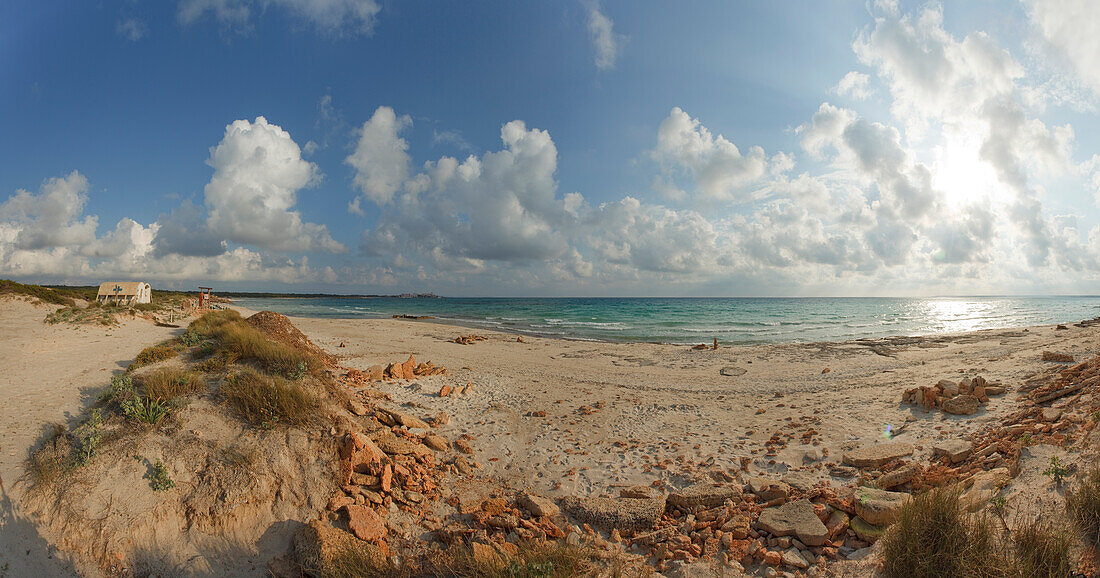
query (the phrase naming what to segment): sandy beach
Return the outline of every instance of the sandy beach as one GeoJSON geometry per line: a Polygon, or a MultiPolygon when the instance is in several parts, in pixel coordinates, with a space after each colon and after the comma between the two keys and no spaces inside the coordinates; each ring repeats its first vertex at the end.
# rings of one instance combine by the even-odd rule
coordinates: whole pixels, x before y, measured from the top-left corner
{"type": "MultiPolygon", "coordinates": [[[[342,372],[404,361],[410,356],[448,368],[445,375],[353,385],[351,392],[392,397],[377,404],[426,416],[449,415],[449,422],[437,430],[444,438],[469,440],[479,479],[553,498],[615,496],[626,486],[648,486],[667,492],[688,485],[707,472],[724,471],[737,478],[767,475],[806,492],[818,482],[849,485],[855,472],[839,463],[846,452],[892,440],[914,445],[913,460],[931,460],[934,443],[967,437],[1004,419],[1017,409],[1017,390],[1031,380],[1048,378],[1067,364],[1041,361],[1043,351],[1060,352],[1081,361],[1097,354],[1100,329],[1087,325],[1047,326],[928,337],[695,349],[684,346],[585,342],[478,331],[485,339],[465,345],[453,341],[471,329],[432,322],[391,319],[291,319],[315,343],[338,357],[342,372]],[[953,415],[901,403],[906,389],[978,376],[1006,385],[1007,394],[992,397],[972,415],[953,415]],[[468,387],[460,394],[440,395],[442,389],[468,387]]],[[[32,573],[95,575],[96,569],[78,566],[37,534],[34,523],[20,513],[22,462],[50,423],[70,420],[95,398],[110,379],[144,347],[179,332],[138,318],[110,328],[45,324],[41,321],[50,308],[11,298],[0,301],[0,452],[0,476],[5,491],[0,514],[0,554],[14,576],[32,573]]],[[[1061,448],[1038,445],[1021,458],[1022,473],[1005,492],[1032,504],[1058,499],[1033,470],[1052,454],[1067,455],[1061,448]]]]}
{"type": "Polygon", "coordinates": [[[449,429],[474,435],[478,458],[487,473],[516,485],[555,495],[601,495],[620,485],[682,482],[701,464],[740,469],[742,458],[751,458],[753,468],[811,482],[830,477],[825,463],[839,461],[842,451],[892,438],[912,443],[929,455],[934,440],[964,436],[1009,414],[1015,407],[1013,389],[1055,364],[1039,362],[1043,350],[1066,352],[1080,359],[1096,354],[1100,329],[1069,326],[1064,331],[1048,326],[909,339],[890,339],[840,343],[780,344],[699,350],[673,345],[600,343],[526,337],[520,343],[514,334],[478,331],[490,339],[465,346],[451,341],[471,330],[430,322],[398,320],[327,320],[294,318],[295,324],[349,367],[363,369],[374,364],[400,362],[410,355],[445,366],[455,374],[377,386],[400,404],[409,404],[431,414],[444,410],[453,416],[449,429]],[[931,412],[900,402],[906,388],[978,375],[1008,384],[1009,394],[993,399],[972,417],[931,412]],[[765,444],[776,432],[798,433],[775,457],[765,456],[765,444]],[[472,390],[460,396],[439,397],[441,386],[471,382],[472,390]],[[810,428],[818,432],[803,443],[801,435],[810,428]]]}

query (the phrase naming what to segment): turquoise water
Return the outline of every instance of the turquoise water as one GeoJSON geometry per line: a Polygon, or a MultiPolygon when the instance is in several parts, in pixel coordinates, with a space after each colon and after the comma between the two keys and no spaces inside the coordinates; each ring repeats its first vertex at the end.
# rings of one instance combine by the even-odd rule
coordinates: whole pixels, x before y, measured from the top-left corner
{"type": "Polygon", "coordinates": [[[357,299],[325,298],[240,298],[235,302],[253,310],[267,309],[293,316],[337,318],[380,318],[396,314],[431,315],[443,322],[544,336],[607,341],[634,341],[672,343],[710,343],[714,337],[724,344],[811,341],[838,341],[867,337],[908,336],[1072,322],[1100,317],[1100,296],[1068,297],[892,298],[412,298],[375,298],[357,299]]]}

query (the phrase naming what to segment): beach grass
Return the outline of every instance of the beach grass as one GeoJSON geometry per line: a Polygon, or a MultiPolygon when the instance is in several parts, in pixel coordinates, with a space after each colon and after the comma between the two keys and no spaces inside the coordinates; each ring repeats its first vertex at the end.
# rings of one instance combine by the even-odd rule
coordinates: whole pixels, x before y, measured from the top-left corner
{"type": "Polygon", "coordinates": [[[219,389],[220,394],[244,419],[257,426],[264,428],[271,428],[278,424],[289,425],[303,425],[310,422],[319,404],[318,400],[301,384],[276,375],[264,374],[247,367],[225,379],[219,389]]]}
{"type": "Polygon", "coordinates": [[[1080,480],[1067,490],[1065,494],[1067,512],[1090,543],[1095,546],[1100,546],[1100,465],[1092,465],[1083,474],[1080,480]]]}

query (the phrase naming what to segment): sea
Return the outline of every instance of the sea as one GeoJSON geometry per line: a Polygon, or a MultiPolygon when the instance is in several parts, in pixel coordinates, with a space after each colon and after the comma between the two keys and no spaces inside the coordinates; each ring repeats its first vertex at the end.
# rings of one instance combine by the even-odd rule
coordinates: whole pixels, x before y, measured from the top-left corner
{"type": "Polygon", "coordinates": [[[685,344],[711,343],[714,338],[723,344],[841,341],[863,338],[933,335],[991,329],[1078,322],[1100,317],[1100,296],[1045,296],[1031,297],[857,298],[400,298],[393,297],[361,298],[318,297],[300,298],[238,298],[233,301],[252,310],[270,310],[291,316],[326,318],[387,318],[396,315],[429,316],[436,322],[525,334],[580,340],[685,344]]]}

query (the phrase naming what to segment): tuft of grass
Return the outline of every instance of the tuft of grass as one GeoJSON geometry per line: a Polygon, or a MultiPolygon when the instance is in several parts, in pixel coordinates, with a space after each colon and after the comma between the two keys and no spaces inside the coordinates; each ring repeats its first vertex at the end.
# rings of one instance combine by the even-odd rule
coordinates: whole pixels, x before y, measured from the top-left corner
{"type": "Polygon", "coordinates": [[[159,368],[139,377],[139,381],[144,395],[148,399],[163,402],[171,401],[182,396],[199,392],[205,389],[205,379],[197,372],[176,368],[159,368]]]}
{"type": "Polygon", "coordinates": [[[901,578],[929,578],[945,576],[968,576],[975,577],[1004,575],[1004,564],[997,552],[995,530],[986,516],[972,516],[959,511],[959,491],[955,486],[935,489],[915,497],[902,508],[898,518],[881,539],[883,570],[886,576],[901,578]]]}
{"type": "Polygon", "coordinates": [[[1089,541],[1094,545],[1100,546],[1100,465],[1093,465],[1085,471],[1083,477],[1072,487],[1067,490],[1065,494],[1066,508],[1069,515],[1073,519],[1089,541]]]}
{"type": "Polygon", "coordinates": [[[141,367],[176,357],[180,352],[179,341],[169,340],[146,348],[138,354],[133,362],[127,368],[127,372],[132,371],[141,367]]]}
{"type": "Polygon", "coordinates": [[[35,487],[52,485],[69,467],[69,457],[72,450],[65,425],[59,424],[52,424],[49,434],[41,446],[32,452],[27,462],[27,470],[35,487]]]}
{"type": "Polygon", "coordinates": [[[318,406],[318,402],[301,384],[287,380],[279,376],[265,375],[250,368],[246,368],[227,378],[220,388],[220,393],[245,419],[258,426],[267,429],[279,424],[294,425],[302,425],[309,422],[312,414],[318,406]]]}
{"type": "Polygon", "coordinates": [[[1058,578],[1070,576],[1072,568],[1070,549],[1072,537],[1065,527],[1055,523],[1047,524],[1036,519],[1018,526],[1012,534],[1014,570],[1013,574],[1022,578],[1058,578]]]}
{"type": "Polygon", "coordinates": [[[266,372],[280,375],[293,380],[299,380],[322,369],[323,363],[314,356],[303,352],[291,346],[272,340],[259,330],[251,326],[234,309],[209,313],[192,322],[180,341],[184,344],[201,345],[195,353],[197,357],[222,358],[211,364],[210,370],[218,371],[233,362],[252,362],[266,372]]]}

